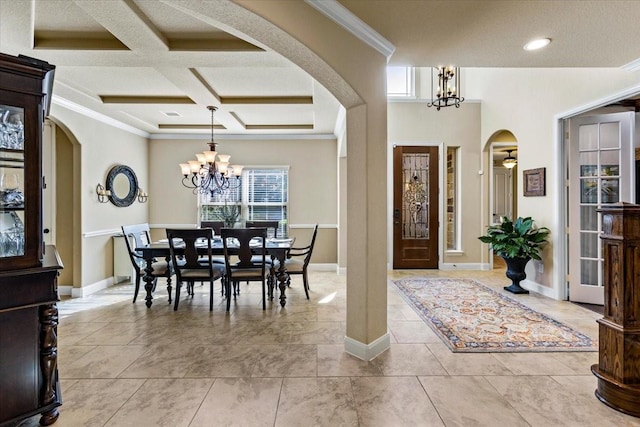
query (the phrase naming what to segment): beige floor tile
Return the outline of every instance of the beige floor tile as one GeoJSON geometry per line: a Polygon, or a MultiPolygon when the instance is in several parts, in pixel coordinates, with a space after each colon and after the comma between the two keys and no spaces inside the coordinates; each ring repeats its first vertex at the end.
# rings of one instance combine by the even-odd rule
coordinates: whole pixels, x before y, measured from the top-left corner
{"type": "Polygon", "coordinates": [[[204,346],[201,357],[191,363],[185,377],[206,377],[210,378],[219,377],[250,377],[256,362],[260,355],[260,350],[262,346],[256,345],[252,346],[248,345],[223,345],[219,346],[204,346]]]}
{"type": "Polygon", "coordinates": [[[344,345],[336,344],[334,345],[317,345],[317,359],[318,357],[317,368],[319,377],[339,377],[346,376],[350,377],[365,376],[383,376],[381,366],[376,361],[364,361],[349,354],[344,351],[344,345]]]}
{"type": "MultiPolygon", "coordinates": [[[[512,372],[516,375],[574,375],[576,372],[573,366],[569,366],[563,362],[562,358],[555,357],[556,353],[542,352],[537,353],[493,353],[494,357],[508,368],[512,372]]],[[[575,360],[567,361],[573,365],[575,360]]]]}
{"type": "Polygon", "coordinates": [[[599,402],[596,398],[574,393],[571,386],[567,387],[547,376],[536,376],[502,377],[495,376],[491,377],[485,377],[496,389],[520,414],[525,420],[533,426],[579,426],[590,427],[635,425],[629,423],[638,421],[614,411],[599,402]]]}
{"type": "Polygon", "coordinates": [[[148,379],[140,388],[118,411],[104,426],[109,427],[131,426],[136,427],[144,426],[175,427],[188,426],[201,404],[213,383],[213,379],[148,379]]]}
{"type": "Polygon", "coordinates": [[[358,415],[359,427],[373,426],[445,426],[418,380],[414,377],[362,377],[351,379],[358,415]]]}
{"type": "Polygon", "coordinates": [[[398,343],[441,343],[442,341],[425,322],[421,320],[413,321],[408,321],[388,320],[389,329],[396,339],[398,343]]]}
{"type": "Polygon", "coordinates": [[[292,331],[291,342],[293,344],[333,344],[344,343],[345,330],[342,322],[306,322],[302,323],[298,323],[296,328],[292,331]]]}
{"type": "Polygon", "coordinates": [[[77,359],[65,364],[59,364],[58,368],[60,378],[72,379],[104,378],[115,378],[145,352],[144,346],[129,346],[98,346],[77,359]]]}
{"type": "Polygon", "coordinates": [[[103,426],[127,401],[143,384],[145,380],[139,379],[104,379],[86,380],[76,380],[71,386],[65,388],[62,395],[63,404],[60,408],[60,417],[54,426],[75,427],[84,427],[103,426]]]}
{"type": "Polygon", "coordinates": [[[373,361],[382,371],[385,376],[422,375],[446,375],[446,371],[425,344],[392,344],[390,349],[380,355],[373,361]]]}
{"type": "Polygon", "coordinates": [[[316,427],[326,426],[330,427],[337,426],[358,426],[358,418],[351,385],[349,378],[286,378],[283,382],[276,418],[275,426],[312,426],[316,427]]]}
{"type": "Polygon", "coordinates": [[[512,375],[512,372],[503,364],[496,359],[492,353],[453,353],[444,343],[427,344],[428,347],[448,373],[450,375],[512,375]]]}
{"type": "Polygon", "coordinates": [[[260,347],[251,376],[254,377],[317,377],[317,353],[315,345],[269,345],[260,347]]]}
{"type": "Polygon", "coordinates": [[[120,378],[180,378],[185,376],[191,366],[202,360],[205,346],[199,345],[179,345],[174,344],[165,346],[159,346],[148,350],[119,375],[120,378]]]}
{"type": "Polygon", "coordinates": [[[217,378],[209,391],[189,427],[232,426],[274,426],[282,382],[282,378],[217,378]]]}
{"type": "Polygon", "coordinates": [[[109,327],[109,323],[105,322],[70,322],[61,323],[58,327],[58,345],[74,345],[79,341],[96,332],[109,327]]]}
{"type": "Polygon", "coordinates": [[[446,426],[507,426],[512,427],[529,425],[509,403],[506,399],[501,396],[482,376],[433,376],[419,378],[433,404],[444,421],[446,426]]]}

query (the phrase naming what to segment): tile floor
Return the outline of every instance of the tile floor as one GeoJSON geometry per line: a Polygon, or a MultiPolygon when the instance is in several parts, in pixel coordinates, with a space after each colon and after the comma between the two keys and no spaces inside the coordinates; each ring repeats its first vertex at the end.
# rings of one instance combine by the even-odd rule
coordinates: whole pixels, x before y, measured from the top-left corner
{"type": "MultiPolygon", "coordinates": [[[[63,401],[56,427],[88,426],[385,426],[640,426],[640,420],[614,411],[594,398],[596,380],[589,367],[598,361],[596,352],[453,354],[390,286],[388,293],[388,324],[392,342],[390,350],[368,363],[344,353],[345,313],[345,277],[326,272],[314,272],[311,276],[311,301],[305,300],[300,277],[293,278],[285,310],[275,302],[262,312],[259,286],[242,284],[242,292],[227,315],[223,299],[216,292],[213,313],[208,311],[207,286],[197,286],[194,298],[183,296],[177,313],[167,303],[166,289],[160,283],[151,309],[146,309],[143,299],[131,304],[132,285],[119,285],[86,298],[65,300],[60,303],[59,362],[63,401]]],[[[530,294],[516,297],[524,303],[597,338],[597,314],[573,304],[530,294]]],[[[390,279],[411,276],[471,277],[499,290],[507,282],[503,272],[448,272],[418,270],[390,272],[390,279]]],[[[21,423],[21,427],[37,425],[37,416],[21,423]]]]}

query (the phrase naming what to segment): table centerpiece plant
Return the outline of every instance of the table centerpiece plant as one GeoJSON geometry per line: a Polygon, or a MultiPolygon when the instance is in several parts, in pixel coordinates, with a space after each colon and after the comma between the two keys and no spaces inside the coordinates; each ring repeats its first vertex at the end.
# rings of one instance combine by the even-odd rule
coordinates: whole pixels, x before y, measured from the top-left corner
{"type": "Polygon", "coordinates": [[[484,243],[490,244],[491,248],[496,254],[504,259],[507,265],[506,275],[513,283],[503,289],[515,293],[529,293],[526,289],[522,288],[519,283],[526,278],[525,268],[530,259],[541,260],[540,253],[547,241],[550,230],[545,227],[537,227],[532,217],[519,217],[514,221],[504,216],[499,224],[488,226],[486,234],[477,238],[484,243]]]}

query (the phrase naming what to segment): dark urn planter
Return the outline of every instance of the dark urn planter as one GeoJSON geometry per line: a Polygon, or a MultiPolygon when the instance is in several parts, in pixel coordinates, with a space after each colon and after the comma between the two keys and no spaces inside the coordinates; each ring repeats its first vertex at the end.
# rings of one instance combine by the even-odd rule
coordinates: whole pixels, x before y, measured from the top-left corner
{"type": "Polygon", "coordinates": [[[503,288],[510,292],[517,294],[527,294],[530,292],[520,286],[520,282],[526,278],[525,267],[531,258],[511,258],[503,257],[507,265],[507,269],[506,274],[507,278],[511,279],[512,284],[503,288]]]}

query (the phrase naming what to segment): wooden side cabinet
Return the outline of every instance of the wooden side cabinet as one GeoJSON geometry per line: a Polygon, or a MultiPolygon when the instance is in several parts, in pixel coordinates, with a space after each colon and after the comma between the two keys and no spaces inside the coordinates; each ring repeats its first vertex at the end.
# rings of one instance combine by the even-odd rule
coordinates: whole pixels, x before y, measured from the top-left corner
{"type": "Polygon", "coordinates": [[[598,379],[598,384],[595,392],[597,399],[617,410],[640,418],[640,205],[620,203],[604,207],[598,210],[602,215],[603,232],[601,236],[603,245],[604,265],[604,317],[598,320],[599,328],[599,362],[591,368],[592,372],[598,379]]]}
{"type": "Polygon", "coordinates": [[[61,398],[57,367],[57,336],[58,314],[56,303],[58,299],[57,284],[58,270],[63,267],[54,246],[46,246],[43,266],[8,272],[0,272],[0,427],[42,413],[40,425],[50,425],[57,420],[61,398]]]}

